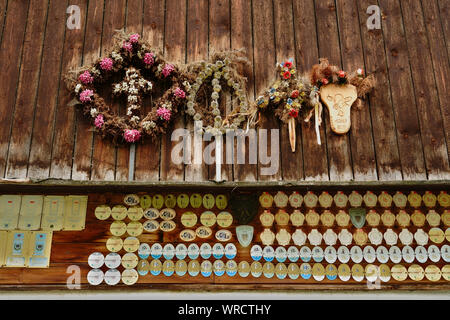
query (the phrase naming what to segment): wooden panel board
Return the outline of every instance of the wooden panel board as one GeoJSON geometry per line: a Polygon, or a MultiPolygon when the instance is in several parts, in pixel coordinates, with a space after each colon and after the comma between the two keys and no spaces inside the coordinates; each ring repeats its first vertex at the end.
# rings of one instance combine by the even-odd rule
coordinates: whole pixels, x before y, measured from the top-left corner
{"type": "MultiPolygon", "coordinates": [[[[246,53],[246,56],[250,62],[250,65],[242,70],[242,74],[247,78],[247,91],[249,100],[251,101],[255,100],[254,80],[253,56],[252,27],[253,29],[252,18],[252,7],[251,2],[243,0],[231,0],[231,49],[244,49],[246,53]]],[[[237,143],[236,141],[235,155],[234,176],[234,180],[241,181],[255,181],[257,177],[257,163],[250,163],[249,141],[247,137],[245,140],[245,149],[237,150],[237,143]],[[241,152],[245,160],[245,164],[239,164],[237,161],[238,152],[241,152]]]]}
{"type": "Polygon", "coordinates": [[[30,149],[31,136],[33,128],[34,111],[39,80],[42,51],[46,22],[48,5],[48,1],[43,0],[30,3],[28,20],[29,20],[26,30],[23,51],[23,57],[21,64],[26,68],[21,68],[18,85],[14,116],[12,120],[12,130],[11,132],[6,177],[13,178],[25,178],[27,174],[28,160],[30,149]]]}
{"type": "Polygon", "coordinates": [[[444,126],[435,79],[433,67],[433,57],[430,50],[430,44],[428,39],[420,0],[413,0],[406,5],[400,3],[402,12],[407,43],[415,43],[414,47],[408,45],[408,50],[418,115],[420,123],[421,136],[424,149],[425,164],[428,178],[438,180],[450,178],[450,170],[448,153],[445,136],[444,126]]]}
{"type": "MultiPolygon", "coordinates": [[[[92,131],[89,121],[85,118],[80,109],[77,109],[76,114],[76,128],[74,154],[72,173],[72,180],[90,180],[91,175],[93,139],[94,135],[92,131]]],[[[96,0],[94,1],[89,1],[87,10],[86,27],[83,48],[83,65],[87,66],[93,63],[100,56],[102,27],[103,23],[103,12],[104,0],[96,0]]]]}
{"type": "MultiPolygon", "coordinates": [[[[314,0],[308,0],[304,1],[293,1],[294,25],[297,69],[301,72],[307,72],[314,64],[318,63],[319,56],[315,13],[314,0]]],[[[323,121],[320,127],[320,133],[321,145],[318,145],[314,127],[315,119],[311,119],[309,123],[302,122],[302,128],[303,164],[305,180],[323,181],[329,180],[329,176],[327,150],[327,146],[325,130],[326,122],[323,121]]]]}
{"type": "MultiPolygon", "coordinates": [[[[338,33],[338,26],[335,2],[331,0],[315,1],[316,15],[316,21],[318,38],[319,54],[321,58],[328,58],[331,64],[341,66],[341,51],[338,33]]],[[[351,148],[348,135],[337,135],[332,132],[329,125],[329,115],[324,104],[324,112],[326,119],[323,124],[325,128],[327,136],[327,144],[329,164],[329,170],[330,180],[342,181],[353,179],[352,165],[351,160],[351,148]]]]}
{"type": "MultiPolygon", "coordinates": [[[[365,101],[362,102],[361,111],[354,108],[351,112],[351,129],[349,133],[351,148],[353,171],[355,180],[363,181],[365,180],[372,181],[378,179],[377,174],[374,145],[372,124],[369,104],[365,101]]],[[[344,70],[351,72],[360,68],[364,68],[364,62],[358,16],[358,9],[353,0],[337,0],[337,12],[339,24],[339,32],[342,54],[342,65],[344,70]]]]}
{"type": "MultiPolygon", "coordinates": [[[[164,53],[166,58],[169,62],[180,63],[185,63],[186,45],[186,15],[187,11],[186,2],[181,2],[173,0],[166,0],[165,13],[165,28],[164,53]]],[[[176,144],[183,142],[179,141],[171,141],[171,136],[172,132],[169,130],[166,135],[162,137],[161,148],[160,177],[161,180],[176,181],[180,181],[184,180],[184,163],[178,164],[174,163],[171,158],[172,154],[172,150],[176,144]]],[[[173,122],[173,130],[185,128],[185,122],[183,118],[180,117],[173,122]]]]}
{"type": "Polygon", "coordinates": [[[409,59],[407,49],[406,40],[402,23],[401,11],[397,1],[383,1],[379,2],[381,10],[385,17],[382,21],[382,27],[385,43],[385,47],[394,112],[403,177],[404,180],[426,179],[426,172],[418,118],[413,94],[414,90],[411,78],[409,59]]]}
{"type": "Polygon", "coordinates": [[[366,23],[368,16],[366,12],[368,7],[372,4],[369,0],[357,1],[359,15],[361,36],[362,38],[365,62],[365,72],[368,74],[374,74],[376,81],[376,86],[370,94],[369,98],[373,135],[375,145],[375,149],[378,177],[381,180],[401,180],[402,176],[395,120],[392,104],[391,91],[388,74],[384,41],[382,30],[368,30],[366,23]]]}
{"type": "Polygon", "coordinates": [[[436,0],[439,8],[439,14],[444,36],[446,40],[447,49],[447,53],[450,54],[450,22],[448,16],[449,18],[450,12],[450,5],[449,1],[445,0],[436,0]]]}
{"type": "Polygon", "coordinates": [[[7,6],[7,0],[1,0],[0,3],[0,15],[1,13],[0,22],[0,44],[1,42],[1,41],[3,33],[3,26],[5,21],[7,6]]]}
{"type": "MultiPolygon", "coordinates": [[[[292,58],[297,62],[295,58],[295,48],[293,10],[291,1],[284,0],[274,2],[275,41],[276,45],[276,61],[280,63],[292,58]]],[[[290,180],[294,181],[303,179],[303,162],[302,129],[296,120],[296,148],[295,152],[292,152],[289,139],[288,124],[280,124],[280,147],[282,176],[283,180],[290,180]]]]}
{"type": "Polygon", "coordinates": [[[0,175],[2,178],[5,174],[7,153],[8,155],[9,140],[16,96],[16,91],[20,70],[21,55],[27,21],[28,3],[21,1],[17,1],[9,3],[3,27],[2,42],[0,48],[0,68],[2,71],[2,76],[0,79],[0,99],[2,102],[2,112],[0,112],[0,123],[5,124],[0,127],[0,175]]]}
{"type": "Polygon", "coordinates": [[[41,70],[45,71],[40,73],[38,92],[35,112],[35,116],[30,151],[28,173],[29,178],[45,179],[49,177],[50,171],[53,134],[56,108],[58,104],[58,91],[60,83],[62,66],[62,56],[66,26],[66,15],[67,1],[59,1],[57,2],[50,2],[48,13],[46,32],[47,36],[45,38],[44,43],[41,70]]]}
{"type": "MultiPolygon", "coordinates": [[[[73,153],[75,142],[76,110],[68,105],[73,98],[66,87],[63,76],[70,70],[80,67],[82,63],[82,57],[84,40],[86,31],[87,11],[88,0],[77,0],[70,3],[76,5],[80,8],[80,29],[67,29],[66,31],[62,63],[62,69],[63,75],[60,80],[58,96],[58,103],[56,113],[55,125],[53,141],[52,158],[50,172],[50,176],[59,179],[70,179],[72,174],[73,153]]],[[[83,117],[79,121],[89,121],[83,117]]],[[[88,151],[90,145],[84,146],[88,151]]]]}

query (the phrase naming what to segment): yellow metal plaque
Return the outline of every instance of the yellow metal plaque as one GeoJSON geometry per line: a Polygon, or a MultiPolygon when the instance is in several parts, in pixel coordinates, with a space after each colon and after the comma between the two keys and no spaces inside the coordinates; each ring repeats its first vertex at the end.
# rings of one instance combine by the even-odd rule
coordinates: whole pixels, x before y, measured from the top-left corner
{"type": "Polygon", "coordinates": [[[26,195],[22,197],[21,206],[19,216],[18,228],[21,230],[36,230],[40,229],[40,225],[41,221],[44,197],[40,195],[26,195]]]}
{"type": "Polygon", "coordinates": [[[21,195],[0,195],[0,230],[13,230],[17,228],[18,221],[21,203],[21,195]]]}
{"type": "Polygon", "coordinates": [[[66,197],[65,210],[64,221],[64,225],[63,230],[83,230],[85,227],[85,222],[87,206],[88,196],[79,196],[71,195],[66,197]]]}
{"type": "MultiPolygon", "coordinates": [[[[64,211],[65,201],[64,196],[47,196],[44,198],[43,211],[41,225],[41,230],[49,230],[58,231],[62,229],[64,220],[64,211]]],[[[104,215],[109,217],[111,210],[109,207],[105,206],[104,215]],[[109,216],[107,213],[106,207],[109,209],[109,216]]],[[[96,210],[96,217],[97,215],[97,208],[96,210]]]]}

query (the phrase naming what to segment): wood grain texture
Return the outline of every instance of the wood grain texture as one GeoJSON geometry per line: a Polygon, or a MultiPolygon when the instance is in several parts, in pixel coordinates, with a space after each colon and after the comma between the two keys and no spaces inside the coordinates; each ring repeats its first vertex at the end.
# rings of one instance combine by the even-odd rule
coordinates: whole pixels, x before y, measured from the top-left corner
{"type": "MultiPolygon", "coordinates": [[[[318,63],[319,59],[318,45],[316,23],[316,18],[315,11],[314,0],[308,0],[304,1],[293,1],[294,28],[296,48],[296,61],[298,72],[305,72],[311,68],[314,64],[318,63]]],[[[318,145],[314,127],[315,123],[315,119],[311,119],[309,123],[302,122],[301,126],[303,151],[303,164],[305,180],[324,181],[329,180],[329,167],[328,163],[326,134],[325,131],[326,122],[324,120],[320,128],[320,133],[321,145],[318,145]]]]}
{"type": "Polygon", "coordinates": [[[30,3],[28,20],[30,21],[26,29],[24,42],[22,64],[26,68],[21,68],[18,84],[14,115],[12,122],[12,133],[11,131],[6,177],[13,178],[25,178],[27,175],[28,162],[35,111],[36,99],[39,81],[43,42],[47,17],[48,1],[44,0],[30,3]]]}
{"type": "Polygon", "coordinates": [[[2,41],[0,49],[0,68],[2,71],[2,76],[0,79],[0,100],[2,103],[2,112],[0,112],[0,145],[0,176],[4,177],[6,169],[8,149],[15,102],[16,98],[16,92],[20,71],[20,66],[21,54],[25,35],[25,31],[27,23],[28,3],[23,1],[16,1],[10,3],[7,11],[3,28],[2,41]]]}

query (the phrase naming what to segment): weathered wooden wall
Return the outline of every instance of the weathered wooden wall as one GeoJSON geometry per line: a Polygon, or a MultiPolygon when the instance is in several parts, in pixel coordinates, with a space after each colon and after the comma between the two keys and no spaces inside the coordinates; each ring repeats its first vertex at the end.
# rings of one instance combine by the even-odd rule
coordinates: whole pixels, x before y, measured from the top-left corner
{"type": "MultiPolygon", "coordinates": [[[[245,48],[253,67],[242,71],[249,77],[248,89],[252,99],[275,78],[274,63],[293,56],[300,71],[308,70],[321,56],[348,70],[361,67],[376,75],[378,85],[361,110],[352,112],[352,129],[348,135],[338,136],[331,133],[326,112],[321,130],[322,145],[316,145],[314,129],[304,124],[298,126],[297,153],[290,152],[286,127],[272,117],[262,116],[259,128],[280,128],[280,170],[273,176],[261,176],[261,165],[224,165],[222,174],[228,181],[291,180],[339,181],[448,179],[450,175],[449,160],[450,117],[448,103],[450,76],[449,55],[449,0],[382,0],[378,1],[360,0],[216,0],[88,0],[52,1],[0,0],[0,177],[13,178],[122,181],[128,178],[128,147],[115,147],[92,132],[89,124],[80,112],[66,106],[71,99],[64,85],[63,76],[69,69],[88,64],[108,50],[114,30],[123,28],[127,31],[140,33],[156,49],[160,49],[171,61],[184,63],[206,58],[215,50],[245,48]],[[367,30],[367,6],[378,3],[383,13],[382,30],[367,30]],[[81,29],[66,29],[68,4],[80,6],[81,12],[81,29]]],[[[168,134],[155,143],[138,144],[137,149],[135,179],[139,181],[204,181],[214,178],[214,166],[175,165],[169,161],[172,143],[168,134]]],[[[174,127],[193,127],[189,119],[178,119],[174,127]]]]}

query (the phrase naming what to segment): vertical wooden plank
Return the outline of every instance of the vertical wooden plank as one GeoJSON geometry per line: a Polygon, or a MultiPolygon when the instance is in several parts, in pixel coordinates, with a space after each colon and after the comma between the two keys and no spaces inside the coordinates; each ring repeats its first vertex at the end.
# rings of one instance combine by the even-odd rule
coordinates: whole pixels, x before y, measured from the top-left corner
{"type": "MultiPolygon", "coordinates": [[[[209,13],[208,0],[188,0],[187,25],[187,63],[208,59],[208,19],[209,13]]],[[[199,151],[194,149],[197,148],[202,147],[201,153],[203,151],[204,143],[199,143],[198,146],[194,146],[194,141],[192,138],[191,145],[192,143],[191,154],[192,155],[191,164],[185,164],[185,181],[203,181],[208,179],[208,167],[204,162],[202,156],[202,164],[194,164],[193,161],[194,153],[199,151]]],[[[192,133],[194,129],[194,123],[191,117],[186,117],[186,128],[192,133]]]]}
{"type": "MultiPolygon", "coordinates": [[[[368,101],[362,101],[362,105],[360,110],[353,109],[351,112],[351,128],[349,134],[351,145],[351,154],[352,158],[354,179],[358,181],[372,181],[378,179],[376,164],[370,108],[368,101]]],[[[354,0],[337,0],[337,9],[339,25],[339,33],[342,50],[342,65],[344,70],[351,72],[359,68],[364,68],[364,62],[358,16],[358,10],[357,5],[354,0]]]]}
{"type": "MultiPolygon", "coordinates": [[[[275,40],[276,46],[276,61],[280,63],[289,59],[290,58],[295,58],[294,28],[293,21],[293,8],[291,0],[283,0],[281,1],[274,1],[275,40]]],[[[288,181],[302,180],[304,178],[303,171],[303,161],[302,138],[301,126],[296,122],[296,149],[293,153],[290,145],[289,136],[288,125],[283,123],[280,127],[280,134],[281,164],[283,180],[288,181]]]]}
{"type": "Polygon", "coordinates": [[[6,177],[11,178],[25,178],[27,174],[27,169],[34,113],[40,69],[43,42],[47,15],[48,0],[42,0],[40,1],[34,1],[30,3],[28,20],[29,22],[26,28],[22,59],[15,104],[10,141],[6,177]]]}
{"type": "MultiPolygon", "coordinates": [[[[163,50],[164,36],[164,14],[165,2],[157,0],[144,0],[143,23],[143,38],[152,48],[158,52],[163,50]]],[[[152,140],[148,139],[137,144],[136,153],[135,180],[142,181],[155,181],[159,180],[160,148],[161,144],[161,140],[159,137],[152,140]]],[[[144,108],[145,113],[150,111],[151,105],[149,105],[144,108]]]]}
{"type": "Polygon", "coordinates": [[[55,127],[53,140],[52,159],[50,173],[50,177],[61,179],[70,179],[72,173],[74,141],[74,133],[76,117],[76,110],[72,107],[67,107],[72,98],[71,94],[67,89],[65,85],[63,76],[70,70],[79,67],[82,62],[82,53],[86,26],[87,0],[70,1],[70,4],[80,6],[80,29],[67,29],[65,38],[62,67],[62,75],[59,86],[58,99],[59,103],[57,104],[55,127]]]}
{"type": "MultiPolygon", "coordinates": [[[[99,136],[95,134],[94,141],[92,164],[92,180],[115,180],[115,169],[117,157],[116,146],[107,139],[103,139],[99,136]]],[[[106,1],[105,6],[102,37],[102,56],[108,54],[111,49],[113,44],[112,40],[116,30],[124,28],[125,22],[125,14],[126,4],[125,0],[117,0],[115,1],[106,1]]],[[[115,112],[119,112],[119,102],[111,97],[105,97],[106,103],[111,103],[112,108],[115,112]]],[[[121,148],[130,148],[127,144],[126,146],[121,146],[121,148]]],[[[123,178],[123,171],[118,175],[123,178]]],[[[127,176],[128,168],[126,164],[126,174],[127,176]]]]}
{"type": "Polygon", "coordinates": [[[436,0],[438,5],[441,24],[442,24],[443,32],[447,48],[447,54],[450,54],[450,18],[449,20],[450,12],[450,1],[446,0],[436,0]]]}
{"type": "MultiPolygon", "coordinates": [[[[214,1],[210,1],[209,12],[209,49],[210,53],[225,50],[230,50],[230,22],[230,0],[216,0],[214,1]]],[[[233,180],[233,166],[230,164],[226,164],[226,152],[227,148],[225,134],[223,137],[223,147],[221,171],[222,179],[225,180],[233,180]]],[[[220,108],[222,112],[223,118],[232,111],[232,98],[230,94],[223,94],[220,100],[220,108]]],[[[209,166],[209,179],[214,179],[216,175],[216,171],[215,162],[209,166]]]]}
{"type": "Polygon", "coordinates": [[[425,23],[431,54],[435,79],[437,88],[444,129],[446,138],[447,152],[450,153],[449,147],[450,143],[450,108],[448,108],[448,102],[450,98],[450,67],[448,61],[448,56],[445,43],[445,39],[442,27],[440,23],[439,14],[439,8],[435,1],[422,1],[422,5],[425,23]]]}
{"type": "MultiPolygon", "coordinates": [[[[341,66],[341,54],[337,22],[335,0],[323,0],[321,1],[315,1],[319,50],[320,57],[328,58],[331,64],[341,66]]],[[[348,135],[337,135],[332,132],[329,126],[329,119],[328,112],[326,109],[325,113],[327,119],[324,123],[326,126],[327,144],[329,163],[329,168],[330,180],[335,181],[345,181],[352,180],[353,176],[351,158],[351,149],[348,135]]],[[[324,104],[324,110],[326,107],[324,104]]]]}
{"type": "MultiPolygon", "coordinates": [[[[250,62],[250,66],[239,71],[247,78],[247,91],[249,100],[254,102],[255,96],[253,70],[253,40],[252,9],[251,2],[246,0],[231,0],[231,49],[245,49],[246,55],[250,62]]],[[[257,175],[257,164],[250,164],[249,157],[251,151],[249,151],[249,142],[246,138],[245,145],[245,150],[241,151],[245,160],[245,164],[237,164],[237,149],[235,149],[236,153],[234,169],[234,179],[240,181],[256,181],[257,175]]]]}
{"type": "Polygon", "coordinates": [[[3,34],[3,28],[5,20],[7,7],[7,0],[0,0],[0,44],[3,34]]]}
{"type": "Polygon", "coordinates": [[[0,70],[2,70],[2,77],[0,77],[0,99],[1,103],[0,122],[1,123],[0,130],[0,177],[4,176],[6,172],[6,161],[8,150],[8,143],[11,131],[11,125],[13,117],[14,106],[16,97],[16,91],[20,69],[22,47],[25,35],[25,30],[27,21],[28,3],[21,1],[13,1],[9,3],[3,28],[2,42],[0,48],[0,70]]]}
{"type": "Polygon", "coordinates": [[[28,172],[28,177],[33,178],[40,179],[49,177],[51,161],[52,139],[54,127],[55,116],[55,112],[58,101],[57,96],[61,77],[62,57],[66,25],[66,15],[67,1],[59,1],[57,2],[50,2],[47,21],[46,34],[44,41],[43,55],[40,75],[34,124],[32,136],[28,172]]]}
{"type": "Polygon", "coordinates": [[[377,83],[375,88],[370,94],[369,98],[372,117],[372,127],[374,139],[379,180],[402,180],[402,173],[399,152],[397,137],[397,133],[393,108],[385,54],[383,34],[381,30],[369,30],[366,25],[366,21],[369,16],[366,14],[367,7],[373,4],[370,0],[364,0],[360,1],[356,1],[359,10],[360,28],[363,41],[363,46],[365,61],[365,72],[374,74],[377,83]]]}
{"type": "Polygon", "coordinates": [[[143,4],[144,0],[127,0],[126,21],[126,32],[129,33],[136,33],[141,34],[143,25],[142,26],[143,20],[143,4]]]}
{"type": "MultiPolygon", "coordinates": [[[[298,71],[303,73],[308,71],[314,64],[318,63],[319,56],[315,14],[314,0],[306,0],[304,1],[293,1],[295,38],[296,46],[296,62],[298,71]]],[[[318,145],[314,127],[315,119],[311,119],[309,123],[302,122],[302,136],[304,171],[305,180],[323,181],[329,180],[329,176],[327,150],[327,144],[325,130],[326,122],[323,120],[320,130],[321,145],[318,145]]]]}
{"type": "MultiPolygon", "coordinates": [[[[175,63],[185,63],[186,37],[186,1],[168,0],[166,2],[164,51],[166,59],[175,63]]],[[[161,159],[160,180],[182,181],[184,178],[184,163],[179,164],[173,163],[171,157],[172,150],[175,145],[183,142],[171,141],[171,131],[169,131],[162,137],[161,152],[161,159]]],[[[184,128],[185,126],[183,118],[180,117],[173,122],[173,129],[184,128]]]]}
{"type": "Polygon", "coordinates": [[[447,179],[450,175],[449,160],[444,132],[444,127],[433,70],[433,61],[427,36],[420,0],[412,0],[407,4],[399,2],[401,7],[408,49],[416,103],[420,124],[421,135],[427,172],[429,179],[447,179]]]}
{"type": "Polygon", "coordinates": [[[386,53],[392,97],[394,109],[401,164],[404,180],[417,180],[426,179],[426,172],[423,151],[421,141],[419,123],[414,98],[414,88],[412,84],[410,68],[404,29],[403,30],[401,11],[397,1],[388,1],[380,0],[379,5],[385,17],[382,21],[382,28],[384,36],[386,53]]]}
{"type": "MultiPolygon", "coordinates": [[[[72,172],[72,180],[89,180],[91,176],[92,154],[92,149],[94,133],[90,130],[91,126],[88,119],[86,119],[79,107],[76,111],[76,132],[75,139],[74,156],[72,172]]],[[[100,56],[103,19],[104,0],[90,0],[88,4],[88,12],[85,29],[85,37],[83,49],[83,65],[90,65],[100,56]]]]}
{"type": "MultiPolygon", "coordinates": [[[[275,78],[275,73],[272,69],[276,62],[275,53],[274,24],[273,13],[273,8],[272,1],[266,0],[257,0],[252,2],[253,22],[254,54],[255,84],[255,91],[257,95],[265,89],[269,83],[273,82],[275,78]]],[[[267,131],[267,146],[262,147],[267,149],[262,152],[270,155],[271,145],[271,129],[279,130],[279,123],[272,113],[263,113],[261,117],[260,127],[258,131],[262,129],[267,131]]],[[[271,155],[274,159],[278,160],[278,169],[274,175],[263,175],[261,169],[270,167],[269,165],[263,164],[259,160],[258,180],[279,180],[281,176],[279,143],[276,149],[279,155],[271,155]]],[[[261,154],[261,149],[258,153],[261,154]]]]}

